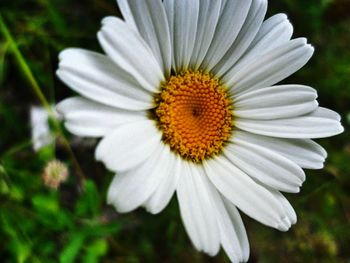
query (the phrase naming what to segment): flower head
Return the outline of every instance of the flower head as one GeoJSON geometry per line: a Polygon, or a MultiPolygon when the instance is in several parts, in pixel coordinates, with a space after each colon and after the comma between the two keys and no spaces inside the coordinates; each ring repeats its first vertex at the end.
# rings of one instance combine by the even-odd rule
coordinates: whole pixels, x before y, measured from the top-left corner
{"type": "Polygon", "coordinates": [[[58,160],[53,160],[49,162],[48,162],[44,169],[42,176],[45,185],[49,187],[49,188],[56,189],[60,186],[60,184],[66,181],[69,175],[69,172],[67,167],[65,164],[58,160]]]}
{"type": "Polygon", "coordinates": [[[152,213],[159,213],[168,203],[175,191],[179,202],[181,216],[188,234],[197,249],[214,256],[222,246],[232,262],[248,261],[249,247],[246,232],[237,208],[262,223],[282,231],[288,230],[296,221],[296,213],[281,192],[297,193],[305,178],[302,168],[321,169],[326,157],[325,149],[310,139],[336,135],[343,131],[338,113],[318,106],[316,90],[304,85],[275,85],[305,65],[315,50],[303,38],[291,39],[293,28],[284,14],[277,14],[264,21],[267,5],[266,0],[196,0],[190,1],[162,0],[117,0],[125,21],[115,17],[106,17],[98,34],[99,41],[106,55],[80,49],[67,49],[60,54],[58,77],[82,96],[66,99],[58,105],[58,110],[64,115],[67,129],[77,135],[89,137],[102,137],[94,155],[116,174],[108,191],[108,201],[120,212],[128,212],[142,206],[152,213]]]}

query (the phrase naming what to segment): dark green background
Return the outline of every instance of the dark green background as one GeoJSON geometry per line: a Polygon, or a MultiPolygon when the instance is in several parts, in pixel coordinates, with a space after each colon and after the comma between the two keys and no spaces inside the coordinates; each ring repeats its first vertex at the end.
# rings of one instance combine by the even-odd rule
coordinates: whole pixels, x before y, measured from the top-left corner
{"type": "MultiPolygon", "coordinates": [[[[101,164],[94,161],[93,150],[95,141],[85,140],[85,144],[73,143],[77,140],[53,124],[53,130],[57,138],[56,146],[49,146],[35,154],[31,147],[28,117],[30,105],[36,105],[40,103],[33,91],[33,77],[49,102],[54,103],[73,94],[70,90],[57,80],[54,73],[57,67],[57,55],[63,48],[75,46],[100,51],[96,37],[102,17],[109,15],[119,15],[117,6],[113,0],[26,0],[1,0],[0,7],[3,24],[0,35],[0,251],[0,262],[195,262],[229,262],[223,251],[214,259],[195,251],[184,231],[175,199],[160,215],[152,216],[141,209],[125,215],[118,214],[105,203],[105,192],[112,177],[101,164]],[[69,180],[56,191],[50,190],[42,184],[41,173],[46,163],[56,157],[67,163],[71,172],[69,180]],[[69,149],[65,145],[63,137],[67,138],[86,179],[83,187],[77,178],[78,172],[69,149]],[[13,42],[4,36],[5,25],[12,35],[13,42]],[[21,54],[24,60],[19,60],[21,54]]],[[[339,136],[319,141],[329,153],[325,168],[319,171],[306,171],[307,179],[300,194],[287,196],[298,213],[298,222],[287,234],[268,228],[243,215],[251,246],[251,262],[350,262],[350,175],[350,134],[346,132],[339,136]]],[[[310,85],[318,90],[320,105],[334,109],[342,115],[345,129],[349,128],[350,116],[350,0],[270,0],[269,5],[269,15],[281,12],[287,13],[295,28],[294,37],[305,36],[315,47],[315,54],[307,66],[284,82],[310,85]]]]}

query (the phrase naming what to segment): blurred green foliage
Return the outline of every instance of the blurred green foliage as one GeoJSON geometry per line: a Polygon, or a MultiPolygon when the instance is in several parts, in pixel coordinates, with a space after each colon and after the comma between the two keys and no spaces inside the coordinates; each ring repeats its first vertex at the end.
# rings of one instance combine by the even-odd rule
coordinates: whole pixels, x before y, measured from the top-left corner
{"type": "MultiPolygon", "coordinates": [[[[29,106],[40,103],[31,88],[32,84],[13,51],[13,45],[1,33],[0,35],[0,145],[0,262],[6,262],[196,262],[229,262],[224,253],[212,259],[194,250],[184,231],[175,199],[160,215],[154,216],[148,214],[141,209],[125,215],[119,215],[105,203],[106,190],[112,177],[101,164],[95,162],[93,158],[94,141],[76,144],[77,138],[70,137],[70,149],[61,140],[68,135],[53,129],[58,142],[36,153],[32,152],[28,119],[29,106]],[[47,163],[57,157],[68,165],[71,175],[66,183],[62,184],[57,191],[44,186],[42,172],[47,163]],[[86,180],[80,183],[78,162],[86,180]]],[[[307,171],[308,177],[300,195],[287,195],[298,214],[298,223],[287,233],[281,233],[244,217],[251,245],[251,262],[350,262],[350,175],[350,134],[346,132],[338,137],[319,140],[330,154],[325,167],[322,171],[307,171]]],[[[76,1],[60,0],[2,0],[0,4],[0,14],[33,76],[50,104],[72,94],[70,90],[56,79],[57,55],[64,48],[74,46],[100,51],[95,35],[104,16],[111,15],[120,16],[115,1],[99,0],[76,1]]],[[[287,13],[295,28],[294,37],[305,36],[315,47],[315,55],[307,66],[284,82],[289,83],[301,83],[315,87],[318,91],[320,104],[338,111],[343,117],[343,124],[347,131],[350,123],[350,0],[269,0],[269,15],[281,12],[287,13]]]]}

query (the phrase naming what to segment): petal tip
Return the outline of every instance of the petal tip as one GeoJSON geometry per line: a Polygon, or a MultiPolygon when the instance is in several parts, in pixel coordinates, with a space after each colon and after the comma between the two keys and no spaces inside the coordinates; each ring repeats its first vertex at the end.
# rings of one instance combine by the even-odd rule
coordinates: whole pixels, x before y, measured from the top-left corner
{"type": "Polygon", "coordinates": [[[277,229],[283,232],[287,232],[290,228],[291,226],[291,222],[289,218],[287,217],[283,217],[277,225],[276,228],[277,229]]]}
{"type": "Polygon", "coordinates": [[[101,21],[101,23],[103,26],[108,24],[112,22],[114,22],[120,20],[116,17],[112,16],[106,16],[108,17],[104,17],[101,21]]]}

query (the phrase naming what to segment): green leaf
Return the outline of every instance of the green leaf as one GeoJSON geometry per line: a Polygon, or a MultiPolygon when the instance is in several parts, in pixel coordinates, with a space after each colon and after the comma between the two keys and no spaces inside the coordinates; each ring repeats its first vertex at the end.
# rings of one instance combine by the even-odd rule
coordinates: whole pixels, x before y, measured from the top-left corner
{"type": "Polygon", "coordinates": [[[83,234],[79,233],[74,233],[76,234],[73,234],[70,241],[65,247],[61,253],[60,256],[59,261],[60,259],[60,263],[67,263],[76,262],[76,258],[84,243],[85,237],[83,234]]]}
{"type": "Polygon", "coordinates": [[[87,235],[92,236],[101,236],[99,237],[107,236],[113,234],[115,234],[119,232],[121,228],[121,224],[117,223],[112,223],[110,224],[98,224],[85,227],[82,231],[87,235]]]}
{"type": "Polygon", "coordinates": [[[30,248],[25,244],[17,241],[16,240],[14,244],[15,248],[18,262],[21,263],[26,262],[26,260],[29,256],[30,254],[30,248]]]}
{"type": "Polygon", "coordinates": [[[78,201],[76,205],[76,209],[75,211],[78,216],[85,216],[94,217],[98,215],[99,206],[100,200],[96,187],[93,181],[89,180],[87,180],[84,185],[84,191],[81,197],[78,201]]]}
{"type": "Polygon", "coordinates": [[[37,195],[32,198],[32,203],[35,209],[39,212],[46,214],[56,214],[59,212],[59,208],[58,199],[55,197],[57,196],[41,195],[37,195]]]}
{"type": "Polygon", "coordinates": [[[43,147],[37,152],[37,155],[40,160],[44,162],[47,162],[54,159],[55,157],[55,144],[54,142],[50,143],[50,144],[43,147]]]}
{"type": "Polygon", "coordinates": [[[6,181],[1,178],[0,179],[0,194],[5,195],[9,193],[9,188],[6,182],[6,181]]]}
{"type": "Polygon", "coordinates": [[[11,189],[10,193],[9,194],[11,199],[17,201],[22,201],[24,198],[24,194],[22,189],[16,186],[12,186],[11,189]]]}
{"type": "Polygon", "coordinates": [[[86,263],[95,263],[100,262],[99,259],[101,257],[107,253],[108,247],[107,241],[104,239],[97,239],[86,248],[86,252],[83,258],[83,262],[86,263]]]}
{"type": "Polygon", "coordinates": [[[9,191],[9,187],[6,181],[6,172],[3,166],[1,164],[0,167],[0,194],[4,195],[8,194],[10,190],[9,191]]]}
{"type": "Polygon", "coordinates": [[[29,244],[23,240],[18,232],[18,230],[15,225],[11,217],[6,217],[9,215],[5,214],[2,214],[0,223],[1,221],[2,230],[10,237],[9,241],[7,245],[8,250],[14,255],[17,260],[15,260],[19,263],[25,262],[30,255],[31,250],[29,244]]]}

